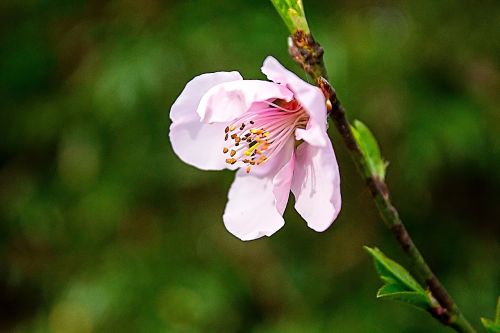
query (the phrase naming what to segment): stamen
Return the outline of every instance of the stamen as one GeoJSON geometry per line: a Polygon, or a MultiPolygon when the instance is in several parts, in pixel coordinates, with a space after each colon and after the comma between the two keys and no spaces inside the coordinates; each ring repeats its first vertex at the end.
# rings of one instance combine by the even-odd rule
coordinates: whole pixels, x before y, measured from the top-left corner
{"type": "Polygon", "coordinates": [[[252,145],[252,143],[249,148],[250,149],[248,149],[243,153],[247,156],[250,156],[254,150],[256,150],[261,143],[258,143],[254,141],[256,143],[252,145]]]}
{"type": "Polygon", "coordinates": [[[309,119],[309,117],[298,102],[294,100],[287,102],[280,100],[276,100],[273,102],[266,102],[270,106],[247,112],[232,124],[225,128],[225,141],[231,138],[229,146],[223,148],[223,154],[229,153],[230,157],[226,159],[226,163],[233,165],[237,162],[242,163],[247,173],[251,172],[251,167],[257,165],[261,165],[278,153],[284,147],[286,143],[293,139],[294,132],[298,128],[305,128],[309,119]]]}

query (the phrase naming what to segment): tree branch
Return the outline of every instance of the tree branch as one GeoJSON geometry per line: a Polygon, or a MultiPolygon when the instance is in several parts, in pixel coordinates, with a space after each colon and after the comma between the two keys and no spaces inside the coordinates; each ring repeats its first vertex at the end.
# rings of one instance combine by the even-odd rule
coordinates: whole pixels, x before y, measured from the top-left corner
{"type": "Polygon", "coordinates": [[[452,327],[458,332],[471,333],[476,332],[465,318],[454,301],[429,267],[407,231],[390,199],[390,195],[388,187],[384,180],[373,174],[368,166],[368,162],[357,144],[345,111],[333,87],[329,82],[326,69],[323,62],[323,50],[310,34],[298,29],[289,39],[289,52],[294,61],[302,67],[315,81],[317,85],[321,88],[329,103],[329,115],[340,134],[354,162],[361,173],[373,198],[378,211],[384,222],[394,235],[404,252],[411,261],[412,269],[418,280],[430,290],[434,298],[439,302],[440,306],[429,310],[432,316],[445,325],[452,327]]]}

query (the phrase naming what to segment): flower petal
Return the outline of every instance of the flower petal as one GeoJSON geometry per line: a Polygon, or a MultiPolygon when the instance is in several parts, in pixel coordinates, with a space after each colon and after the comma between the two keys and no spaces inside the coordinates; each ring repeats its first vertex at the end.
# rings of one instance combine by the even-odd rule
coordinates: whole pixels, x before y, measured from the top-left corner
{"type": "Polygon", "coordinates": [[[235,71],[230,72],[224,72],[206,73],[195,77],[187,83],[184,89],[171,107],[170,117],[173,123],[181,121],[186,122],[192,120],[198,120],[201,118],[197,115],[196,111],[204,94],[213,87],[221,83],[233,81],[242,81],[243,79],[239,73],[235,71]]]}
{"type": "Polygon", "coordinates": [[[303,140],[314,146],[325,146],[329,140],[326,133],[327,123],[327,113],[325,97],[320,89],[306,82],[293,73],[288,70],[284,67],[274,58],[269,56],[265,60],[261,70],[270,80],[287,86],[293,92],[295,97],[309,115],[310,119],[307,125],[306,129],[297,129],[296,136],[298,140],[303,140]]]}
{"type": "Polygon", "coordinates": [[[253,80],[243,80],[224,83],[213,87],[203,97],[197,110],[197,112],[202,120],[207,123],[218,122],[230,122],[250,109],[251,105],[255,102],[278,99],[289,101],[293,98],[293,93],[284,86],[269,81],[253,80]]]}
{"type": "Polygon", "coordinates": [[[263,178],[251,173],[247,174],[244,170],[239,170],[231,187],[228,196],[228,201],[223,218],[227,230],[240,239],[246,241],[272,235],[284,225],[284,221],[282,215],[288,200],[293,172],[294,160],[292,157],[275,175],[268,175],[263,178]]]}
{"type": "Polygon", "coordinates": [[[224,142],[224,132],[225,124],[208,124],[202,123],[199,116],[196,111],[203,95],[214,86],[224,82],[235,81],[243,81],[241,75],[237,72],[219,72],[203,74],[196,77],[189,82],[171,107],[170,117],[172,121],[169,133],[170,140],[174,151],[184,162],[205,170],[220,170],[228,167],[222,154],[224,142]]]}
{"type": "Polygon", "coordinates": [[[283,146],[275,155],[267,159],[265,163],[258,165],[252,167],[251,173],[260,177],[271,174],[274,175],[278,173],[290,160],[293,156],[295,141],[293,137],[292,136],[283,146]]]}
{"type": "Polygon", "coordinates": [[[309,227],[319,232],[326,230],[332,223],[340,212],[341,206],[340,179],[338,166],[331,142],[328,140],[326,147],[317,147],[304,143],[299,146],[296,151],[296,155],[295,168],[291,188],[296,200],[295,208],[305,220],[309,227]]]}
{"type": "Polygon", "coordinates": [[[292,151],[292,155],[288,163],[286,163],[276,175],[273,179],[273,187],[274,185],[273,193],[276,199],[276,208],[282,216],[284,212],[288,201],[295,164],[295,158],[292,151]]]}

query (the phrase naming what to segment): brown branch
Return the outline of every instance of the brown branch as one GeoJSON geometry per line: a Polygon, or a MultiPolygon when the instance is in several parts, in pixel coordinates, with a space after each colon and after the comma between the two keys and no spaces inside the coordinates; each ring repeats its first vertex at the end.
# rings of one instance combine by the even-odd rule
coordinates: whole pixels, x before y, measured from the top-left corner
{"type": "Polygon", "coordinates": [[[326,68],[323,62],[323,48],[314,40],[313,36],[302,31],[297,31],[289,38],[289,52],[294,61],[298,64],[313,78],[324,93],[329,102],[330,116],[341,136],[353,160],[364,179],[374,200],[379,213],[387,227],[391,230],[403,251],[411,261],[412,269],[418,280],[430,290],[434,298],[438,301],[439,305],[429,310],[432,316],[445,325],[452,327],[458,332],[471,333],[475,332],[444,287],[429,267],[407,231],[390,199],[389,189],[384,180],[373,174],[355,139],[344,109],[333,87],[328,80],[326,68]]]}

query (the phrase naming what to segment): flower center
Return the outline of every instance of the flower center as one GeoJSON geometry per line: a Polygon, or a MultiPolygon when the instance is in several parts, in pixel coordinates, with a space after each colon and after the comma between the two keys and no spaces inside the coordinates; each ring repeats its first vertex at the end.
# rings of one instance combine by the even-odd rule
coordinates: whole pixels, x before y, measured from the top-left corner
{"type": "Polygon", "coordinates": [[[246,172],[249,173],[252,167],[263,164],[281,150],[294,134],[296,128],[305,128],[309,119],[308,115],[299,103],[295,100],[288,102],[281,100],[276,100],[273,102],[265,102],[267,105],[261,108],[251,109],[231,124],[225,128],[225,140],[227,144],[223,149],[223,153],[229,155],[225,162],[231,165],[241,161],[246,167],[246,172]]]}

